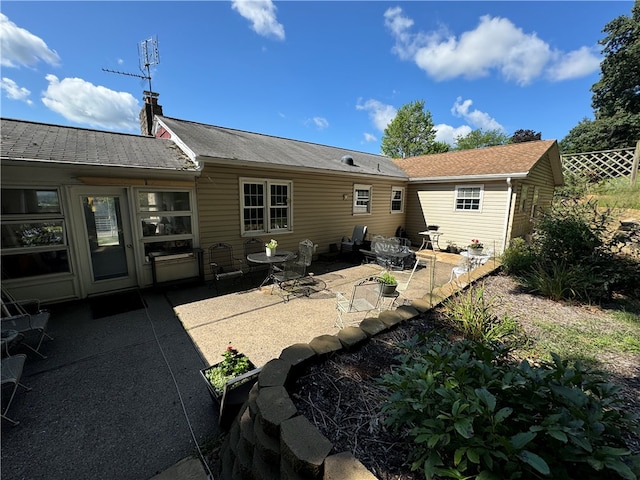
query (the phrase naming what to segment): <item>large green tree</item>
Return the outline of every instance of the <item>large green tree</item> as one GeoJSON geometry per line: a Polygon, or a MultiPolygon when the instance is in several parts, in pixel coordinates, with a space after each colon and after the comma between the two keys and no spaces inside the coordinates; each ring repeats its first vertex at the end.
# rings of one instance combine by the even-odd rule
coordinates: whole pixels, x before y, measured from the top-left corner
{"type": "Polygon", "coordinates": [[[536,132],[530,129],[520,129],[515,131],[510,139],[510,143],[521,143],[525,142],[541,140],[541,132],[536,132]]]}
{"type": "Polygon", "coordinates": [[[462,150],[479,148],[499,145],[503,145],[509,143],[510,139],[506,134],[497,129],[484,131],[481,129],[476,129],[463,136],[456,136],[456,150],[462,150]]]}
{"type": "Polygon", "coordinates": [[[424,110],[424,101],[420,100],[403,105],[398,111],[395,117],[384,130],[381,146],[382,153],[393,158],[403,158],[433,153],[435,134],[434,124],[430,112],[424,110]]]}
{"type": "Polygon", "coordinates": [[[594,120],[584,119],[561,140],[560,145],[562,153],[573,153],[631,147],[640,139],[640,1],[636,0],[632,8],[632,16],[621,15],[604,26],[605,37],[599,41],[605,57],[601,63],[601,77],[592,87],[592,106],[594,110],[594,120]]]}

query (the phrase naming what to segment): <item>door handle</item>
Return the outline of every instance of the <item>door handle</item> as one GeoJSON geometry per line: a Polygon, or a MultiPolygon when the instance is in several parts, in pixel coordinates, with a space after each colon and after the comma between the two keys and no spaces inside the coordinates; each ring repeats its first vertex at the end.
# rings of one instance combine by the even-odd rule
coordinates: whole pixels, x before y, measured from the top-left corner
{"type": "Polygon", "coordinates": [[[126,244],[126,247],[131,249],[132,248],[132,244],[126,244]]]}

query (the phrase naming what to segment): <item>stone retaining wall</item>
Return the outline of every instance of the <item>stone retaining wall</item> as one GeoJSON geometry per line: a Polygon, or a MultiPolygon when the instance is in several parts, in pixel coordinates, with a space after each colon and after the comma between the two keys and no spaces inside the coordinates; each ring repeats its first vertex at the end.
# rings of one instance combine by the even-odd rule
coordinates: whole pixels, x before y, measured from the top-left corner
{"type": "MultiPolygon", "coordinates": [[[[225,480],[375,480],[375,476],[349,452],[335,453],[331,442],[305,417],[299,414],[289,394],[288,388],[293,385],[306,366],[313,362],[321,362],[331,355],[337,354],[341,351],[356,348],[375,335],[388,330],[430,309],[467,285],[452,281],[423,299],[413,301],[411,306],[403,306],[393,310],[381,312],[377,318],[367,318],[357,327],[348,327],[339,331],[336,335],[323,335],[315,338],[308,344],[295,344],[283,350],[279,358],[269,361],[262,369],[257,382],[252,389],[246,402],[233,422],[221,445],[218,469],[219,479],[225,480]]],[[[466,280],[471,282],[487,275],[499,266],[494,262],[473,270],[466,280]]]]}

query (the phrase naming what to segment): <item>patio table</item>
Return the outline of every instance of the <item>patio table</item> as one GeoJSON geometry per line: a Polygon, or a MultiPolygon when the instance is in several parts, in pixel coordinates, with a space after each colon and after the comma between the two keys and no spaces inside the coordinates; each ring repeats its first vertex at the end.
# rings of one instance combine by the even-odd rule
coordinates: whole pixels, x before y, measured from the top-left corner
{"type": "Polygon", "coordinates": [[[263,281],[260,286],[261,287],[265,285],[268,281],[272,279],[273,271],[273,266],[276,264],[281,264],[295,252],[283,250],[277,250],[275,255],[267,256],[265,252],[252,253],[247,255],[247,261],[260,264],[269,264],[269,273],[263,281]]]}
{"type": "Polygon", "coordinates": [[[438,242],[439,238],[443,233],[433,230],[423,231],[417,233],[423,237],[422,246],[418,249],[419,251],[427,248],[430,243],[433,251],[440,251],[441,249],[438,242]]]}

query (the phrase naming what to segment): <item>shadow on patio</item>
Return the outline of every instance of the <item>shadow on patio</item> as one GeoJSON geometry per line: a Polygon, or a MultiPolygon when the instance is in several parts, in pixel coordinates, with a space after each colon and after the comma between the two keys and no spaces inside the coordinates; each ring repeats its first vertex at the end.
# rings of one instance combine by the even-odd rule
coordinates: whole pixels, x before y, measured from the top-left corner
{"type": "MultiPolygon", "coordinates": [[[[355,265],[342,262],[318,262],[313,262],[308,271],[313,273],[313,280],[303,288],[308,295],[294,295],[287,302],[272,285],[219,295],[208,285],[166,292],[175,312],[205,360],[210,365],[220,361],[222,353],[229,344],[248,356],[255,365],[260,366],[277,357],[284,348],[296,343],[307,343],[317,336],[337,333],[338,329],[334,325],[337,315],[335,295],[339,292],[349,295],[356,281],[379,274],[384,268],[376,264],[355,265]]],[[[435,256],[430,252],[420,257],[427,260],[428,267],[418,268],[403,298],[415,300],[429,295],[432,282],[435,288],[449,282],[451,270],[460,260],[460,256],[437,252],[435,256]]],[[[346,315],[346,320],[357,324],[365,317],[364,313],[346,315]]],[[[407,281],[410,271],[394,272],[400,281],[407,281]]]]}

